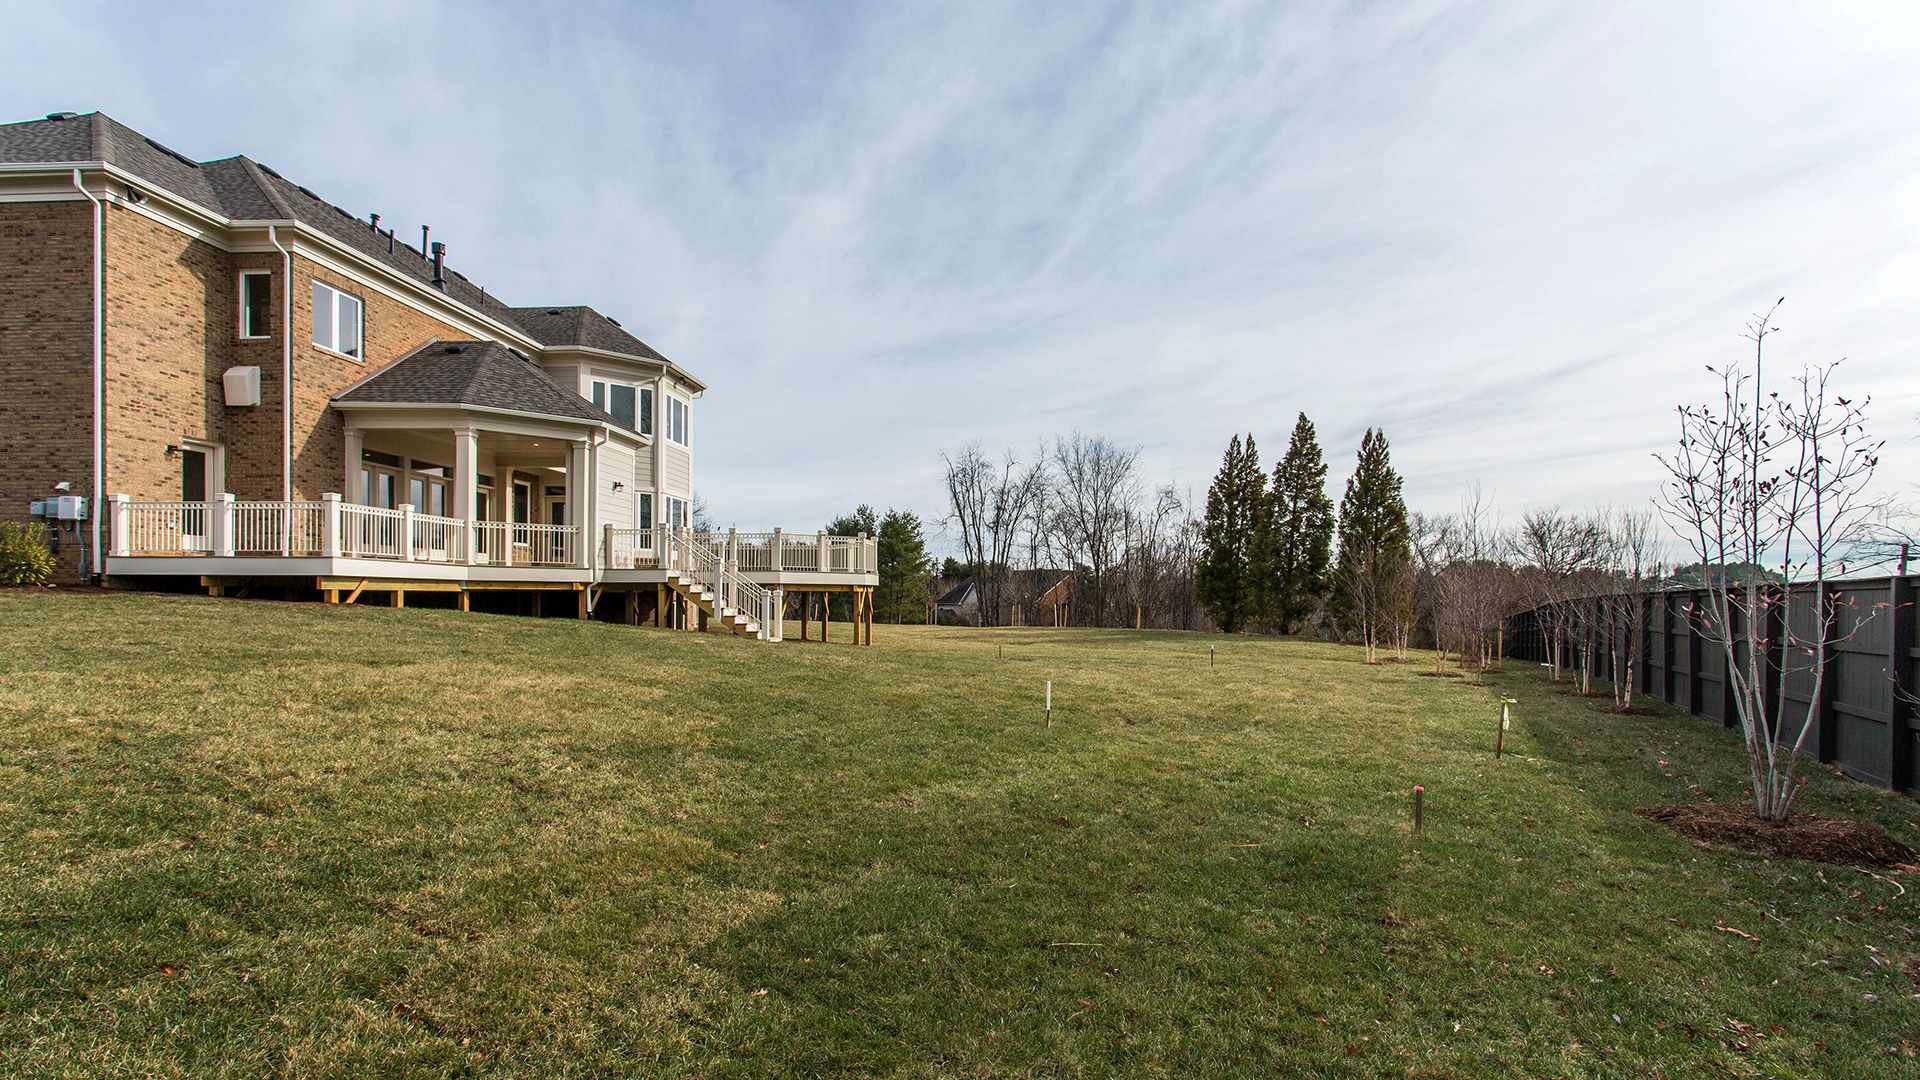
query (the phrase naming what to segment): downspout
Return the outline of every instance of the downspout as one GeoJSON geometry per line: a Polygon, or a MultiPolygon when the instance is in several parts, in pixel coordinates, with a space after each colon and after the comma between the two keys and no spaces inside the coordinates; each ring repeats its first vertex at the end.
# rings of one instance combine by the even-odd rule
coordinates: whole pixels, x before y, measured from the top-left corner
{"type": "Polygon", "coordinates": [[[91,565],[93,579],[97,582],[103,574],[100,521],[104,500],[103,494],[104,434],[103,279],[103,205],[100,199],[87,190],[83,183],[81,169],[73,170],[73,185],[92,205],[92,492],[88,515],[92,546],[91,565]]]}
{"type": "Polygon", "coordinates": [[[290,249],[281,246],[277,238],[277,226],[269,225],[269,242],[283,255],[283,319],[282,323],[283,355],[282,387],[283,409],[283,500],[292,503],[292,475],[291,458],[293,441],[292,428],[291,344],[292,338],[291,299],[293,293],[291,255],[290,249]]]}

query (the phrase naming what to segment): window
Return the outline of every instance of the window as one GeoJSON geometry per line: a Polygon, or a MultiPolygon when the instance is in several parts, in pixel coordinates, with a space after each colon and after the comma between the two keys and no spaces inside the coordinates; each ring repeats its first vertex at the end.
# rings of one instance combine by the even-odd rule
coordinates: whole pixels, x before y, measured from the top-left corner
{"type": "Polygon", "coordinates": [[[686,500],[665,496],[664,501],[667,519],[665,523],[676,529],[684,527],[688,524],[688,515],[689,505],[686,500]]]}
{"type": "Polygon", "coordinates": [[[684,446],[689,445],[689,419],[690,407],[687,402],[669,394],[666,399],[667,409],[665,425],[667,440],[684,446]]]}
{"type": "Polygon", "coordinates": [[[636,528],[644,530],[653,528],[653,497],[650,491],[636,494],[636,528]]]}
{"type": "Polygon", "coordinates": [[[313,282],[313,344],[358,359],[362,356],[362,306],[360,301],[318,281],[313,282]]]}
{"type": "Polygon", "coordinates": [[[644,434],[652,435],[652,388],[598,380],[591,382],[591,400],[594,405],[605,410],[628,429],[644,434]]]}
{"type": "Polygon", "coordinates": [[[272,300],[272,276],[270,272],[250,272],[241,274],[240,285],[240,334],[242,338],[255,339],[266,338],[270,335],[272,300]]]}

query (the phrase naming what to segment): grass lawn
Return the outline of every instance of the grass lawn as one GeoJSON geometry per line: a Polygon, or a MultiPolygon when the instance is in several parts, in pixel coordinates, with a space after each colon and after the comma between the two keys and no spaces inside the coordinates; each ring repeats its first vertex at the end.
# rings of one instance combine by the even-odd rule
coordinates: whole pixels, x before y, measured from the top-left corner
{"type": "MultiPolygon", "coordinates": [[[[876,627],[876,648],[781,644],[568,621],[154,596],[7,594],[0,596],[0,1069],[1,1076],[1154,1076],[1920,1076],[1920,1001],[1911,975],[1920,892],[1901,874],[1764,859],[1700,846],[1632,815],[1634,806],[1742,794],[1744,765],[1734,735],[1686,717],[1616,718],[1556,693],[1536,670],[1510,672],[1494,688],[1419,676],[1430,664],[1363,666],[1356,648],[1168,633],[876,627]],[[1519,698],[1506,761],[1491,757],[1498,693],[1519,698]],[[1426,834],[1411,834],[1409,791],[1427,787],[1426,834]],[[1047,679],[1056,697],[1051,730],[1040,712],[1047,679]]],[[[1810,766],[1804,807],[1869,820],[1918,845],[1915,804],[1810,766]]]]}

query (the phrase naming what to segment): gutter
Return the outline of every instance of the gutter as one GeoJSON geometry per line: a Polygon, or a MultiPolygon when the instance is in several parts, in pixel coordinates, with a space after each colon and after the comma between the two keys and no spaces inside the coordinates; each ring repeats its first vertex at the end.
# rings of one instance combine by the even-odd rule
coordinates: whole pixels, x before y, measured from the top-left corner
{"type": "Polygon", "coordinates": [[[283,408],[283,501],[292,502],[292,389],[291,343],[292,338],[291,300],[293,292],[291,253],[288,248],[282,247],[277,237],[277,225],[268,225],[269,242],[283,255],[283,320],[282,324],[283,354],[282,388],[283,408]]]}
{"type": "Polygon", "coordinates": [[[103,203],[84,187],[81,169],[75,168],[72,173],[73,186],[92,204],[92,491],[88,516],[92,547],[91,566],[96,583],[104,573],[100,542],[100,516],[104,505],[103,494],[104,435],[103,276],[103,203]]]}

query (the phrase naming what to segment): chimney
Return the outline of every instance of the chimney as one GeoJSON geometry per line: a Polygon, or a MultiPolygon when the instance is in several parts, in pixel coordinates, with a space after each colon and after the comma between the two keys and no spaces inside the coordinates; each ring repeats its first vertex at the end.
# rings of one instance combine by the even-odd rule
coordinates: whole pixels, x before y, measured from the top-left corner
{"type": "Polygon", "coordinates": [[[434,242],[431,246],[432,270],[432,284],[443,291],[445,290],[445,247],[444,243],[434,242]]]}

